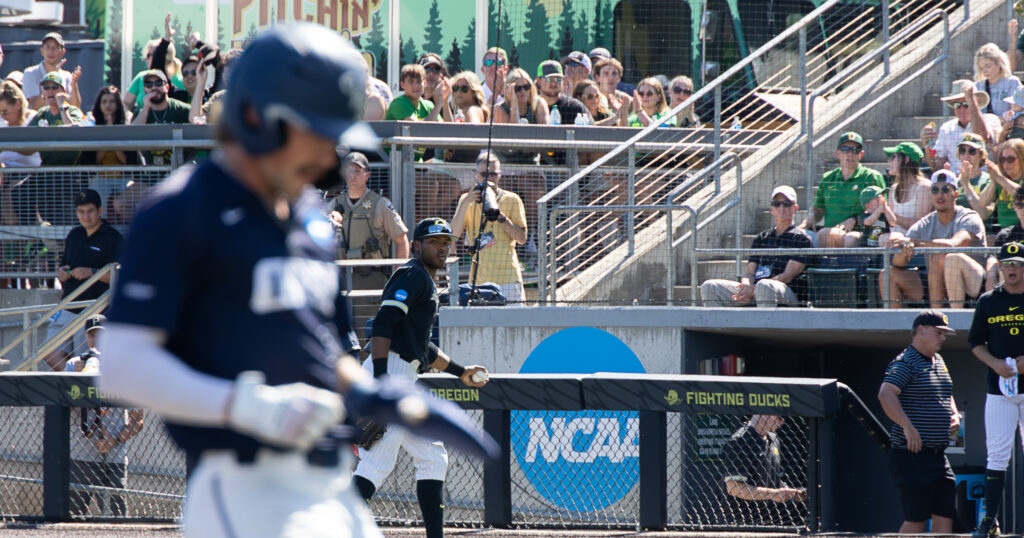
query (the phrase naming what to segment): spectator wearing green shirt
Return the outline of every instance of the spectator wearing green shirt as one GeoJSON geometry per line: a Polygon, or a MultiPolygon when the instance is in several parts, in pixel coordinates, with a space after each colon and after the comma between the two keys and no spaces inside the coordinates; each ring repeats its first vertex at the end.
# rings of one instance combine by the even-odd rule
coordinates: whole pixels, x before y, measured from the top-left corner
{"type": "Polygon", "coordinates": [[[817,232],[817,244],[824,248],[836,248],[856,246],[860,241],[861,232],[855,231],[856,219],[863,211],[859,195],[866,187],[874,185],[884,189],[886,185],[884,178],[879,172],[860,165],[863,155],[863,138],[858,133],[850,131],[840,135],[835,155],[841,165],[824,175],[820,181],[812,206],[804,222],[804,227],[810,232],[815,230],[818,222],[824,219],[823,225],[817,232]]]}
{"type": "Polygon", "coordinates": [[[387,109],[385,120],[422,121],[436,121],[442,107],[435,107],[431,101],[423,99],[425,74],[425,68],[418,64],[409,64],[402,67],[400,74],[400,83],[404,94],[395,98],[387,109]]]}
{"type": "MultiPolygon", "coordinates": [[[[29,126],[77,126],[84,116],[83,112],[77,107],[69,103],[69,97],[66,91],[69,82],[66,76],[58,72],[52,72],[45,75],[40,84],[41,93],[45,104],[37,111],[37,115],[30,121],[29,126]]],[[[67,165],[75,164],[79,156],[79,151],[41,151],[40,154],[42,166],[67,165]]]]}
{"type": "MultiPolygon", "coordinates": [[[[169,85],[167,77],[163,70],[151,69],[143,73],[143,84],[146,94],[142,108],[132,121],[134,125],[159,124],[189,124],[189,105],[178,100],[168,97],[169,85]]],[[[148,164],[165,165],[171,163],[172,152],[168,150],[154,150],[143,153],[148,164]]]]}

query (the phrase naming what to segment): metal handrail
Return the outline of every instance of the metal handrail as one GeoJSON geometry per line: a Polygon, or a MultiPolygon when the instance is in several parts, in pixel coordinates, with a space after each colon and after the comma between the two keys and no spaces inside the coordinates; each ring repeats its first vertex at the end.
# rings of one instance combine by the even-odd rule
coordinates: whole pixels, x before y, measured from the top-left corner
{"type": "MultiPolygon", "coordinates": [[[[756,60],[798,32],[834,6],[839,4],[840,0],[828,0],[802,18],[796,23],[731,67],[713,81],[694,93],[688,98],[671,110],[665,117],[673,116],[694,105],[707,95],[714,93],[716,105],[716,112],[714,124],[716,147],[721,139],[720,113],[722,85],[735,75],[751,65],[756,60]]],[[[567,180],[538,200],[538,204],[543,206],[572,185],[593,172],[613,158],[624,152],[629,151],[645,137],[661,127],[659,123],[653,122],[625,142],[621,143],[618,148],[603,156],[567,180]]],[[[720,156],[716,148],[715,160],[720,156]]]]}
{"type": "MultiPolygon", "coordinates": [[[[31,333],[42,325],[54,314],[65,309],[82,293],[109,273],[111,277],[111,289],[116,277],[116,270],[119,265],[115,262],[102,267],[59,302],[48,310],[34,322],[0,350],[0,357],[6,357],[16,346],[27,338],[31,333]]],[[[63,329],[79,324],[84,325],[87,316],[79,316],[70,324],[63,329]]],[[[109,295],[109,290],[91,305],[87,307],[87,311],[104,297],[109,295]]],[[[62,331],[43,344],[44,347],[66,331],[62,331]]]]}
{"type": "MultiPolygon", "coordinates": [[[[494,139],[490,141],[492,147],[503,149],[526,149],[538,151],[542,149],[556,149],[602,151],[615,149],[621,144],[616,141],[594,141],[519,139],[494,139]]],[[[640,142],[635,144],[635,150],[642,151],[687,152],[696,149],[705,150],[717,147],[740,151],[757,150],[764,146],[756,144],[700,143],[687,144],[684,148],[673,142],[640,142]]],[[[435,146],[443,146],[447,148],[480,148],[488,146],[488,140],[483,138],[443,139],[424,137],[394,137],[388,140],[395,145],[413,145],[426,147],[435,146]]],[[[746,133],[763,133],[767,136],[777,132],[773,131],[745,130],[746,133]]]]}
{"type": "MultiPolygon", "coordinates": [[[[873,108],[874,104],[888,97],[925,73],[929,72],[935,65],[942,63],[942,88],[949,88],[949,68],[948,64],[950,32],[948,15],[943,9],[935,9],[892,36],[877,48],[863,56],[810,94],[806,107],[807,121],[805,125],[806,139],[806,176],[807,196],[812,196],[814,184],[813,149],[816,145],[814,138],[814,103],[817,98],[831,91],[840,84],[845,82],[854,74],[858,73],[878,56],[887,54],[895,44],[899,43],[937,17],[941,18],[943,25],[943,40],[942,53],[928,64],[901,80],[901,82],[876,99],[873,103],[852,114],[845,115],[841,121],[831,129],[830,134],[848,125],[873,108]]],[[[889,73],[886,68],[881,78],[887,77],[889,73]]]]}
{"type": "Polygon", "coordinates": [[[131,139],[133,140],[94,140],[72,141],[50,141],[43,143],[35,141],[0,142],[0,151],[100,151],[114,148],[122,150],[166,150],[189,149],[211,149],[217,146],[218,142],[213,139],[187,140],[178,139],[144,140],[131,139]]]}

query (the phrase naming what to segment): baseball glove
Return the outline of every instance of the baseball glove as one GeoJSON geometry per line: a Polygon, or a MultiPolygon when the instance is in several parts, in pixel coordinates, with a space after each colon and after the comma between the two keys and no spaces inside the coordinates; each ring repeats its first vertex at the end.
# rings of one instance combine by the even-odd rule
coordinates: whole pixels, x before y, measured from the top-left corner
{"type": "Polygon", "coordinates": [[[385,434],[387,430],[387,424],[364,417],[356,420],[356,426],[360,429],[360,433],[356,442],[356,445],[365,449],[371,449],[385,434]]]}

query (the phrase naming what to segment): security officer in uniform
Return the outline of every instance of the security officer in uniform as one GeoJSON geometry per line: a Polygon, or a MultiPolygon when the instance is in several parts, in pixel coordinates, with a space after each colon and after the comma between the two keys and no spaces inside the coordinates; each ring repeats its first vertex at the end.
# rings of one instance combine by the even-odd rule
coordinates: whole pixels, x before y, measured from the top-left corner
{"type": "MultiPolygon", "coordinates": [[[[378,378],[386,375],[413,381],[428,367],[457,376],[468,387],[482,387],[487,383],[488,375],[484,366],[460,366],[429,340],[439,304],[435,282],[436,271],[443,268],[454,236],[448,222],[439,218],[430,218],[418,222],[413,234],[414,258],[396,270],[384,289],[380,308],[374,320],[370,346],[372,360],[365,360],[362,367],[378,378]]],[[[400,428],[389,428],[382,433],[370,436],[370,442],[359,441],[359,463],[354,472],[354,483],[363,498],[369,500],[394,468],[399,448],[404,448],[414,459],[417,497],[422,513],[427,538],[441,538],[443,534],[443,482],[447,471],[448,458],[444,443],[424,438],[400,428]]],[[[381,429],[370,424],[364,430],[381,429]]]]}
{"type": "MultiPolygon", "coordinates": [[[[406,235],[408,230],[390,201],[376,192],[367,188],[367,182],[370,174],[368,161],[364,154],[352,151],[345,158],[341,167],[348,189],[342,192],[328,204],[329,216],[340,232],[339,259],[379,259],[391,257],[391,244],[395,245],[395,258],[409,258],[409,241],[406,235]]],[[[353,269],[353,289],[382,289],[390,273],[387,267],[362,267],[353,269]]]]}

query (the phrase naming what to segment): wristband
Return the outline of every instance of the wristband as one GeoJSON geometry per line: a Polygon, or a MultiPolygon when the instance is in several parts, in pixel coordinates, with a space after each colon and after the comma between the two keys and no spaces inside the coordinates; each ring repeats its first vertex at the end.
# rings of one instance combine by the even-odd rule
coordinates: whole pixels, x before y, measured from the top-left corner
{"type": "Polygon", "coordinates": [[[387,374],[387,364],[388,358],[384,357],[382,358],[373,358],[373,378],[379,378],[387,374]]]}
{"type": "Polygon", "coordinates": [[[445,372],[461,378],[464,373],[466,369],[462,366],[449,359],[449,363],[444,369],[445,372]]]}

